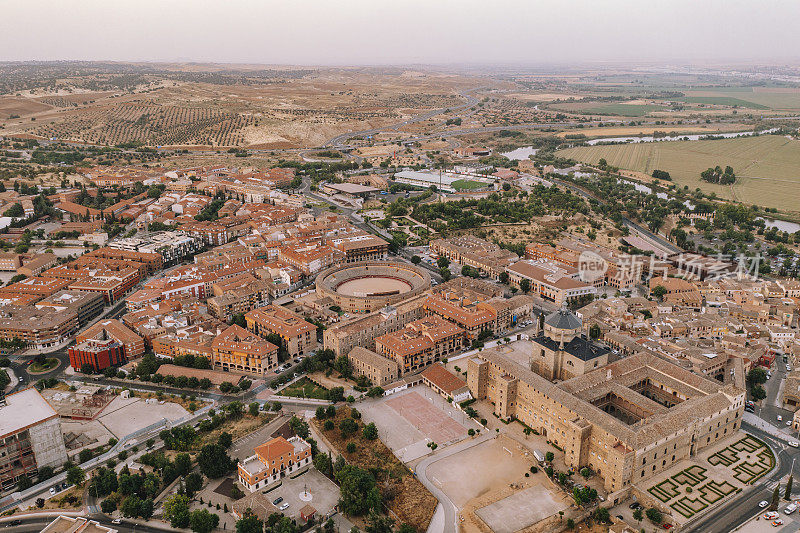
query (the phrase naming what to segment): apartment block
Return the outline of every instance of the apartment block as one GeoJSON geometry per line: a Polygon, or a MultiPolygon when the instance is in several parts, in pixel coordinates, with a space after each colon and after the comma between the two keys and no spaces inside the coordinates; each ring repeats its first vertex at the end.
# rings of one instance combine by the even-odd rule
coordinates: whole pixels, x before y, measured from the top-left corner
{"type": "Polygon", "coordinates": [[[54,409],[46,402],[34,387],[6,396],[0,395],[0,484],[4,490],[10,489],[23,477],[34,477],[40,468],[47,466],[57,468],[63,465],[68,459],[58,415],[54,409]]]}
{"type": "Polygon", "coordinates": [[[411,322],[402,329],[379,337],[375,339],[376,352],[384,357],[395,360],[400,367],[402,373],[417,371],[433,363],[460,351],[464,343],[464,330],[457,326],[439,317],[434,315],[411,322]]]}
{"type": "Polygon", "coordinates": [[[215,338],[212,344],[212,362],[213,366],[225,371],[251,374],[263,376],[278,366],[278,347],[247,330],[237,325],[231,325],[215,338]]]}
{"type": "Polygon", "coordinates": [[[271,332],[281,337],[282,342],[288,351],[290,357],[294,358],[300,355],[306,355],[317,348],[316,326],[298,315],[284,308],[272,304],[249,312],[245,315],[247,329],[262,337],[267,337],[271,332]]]}

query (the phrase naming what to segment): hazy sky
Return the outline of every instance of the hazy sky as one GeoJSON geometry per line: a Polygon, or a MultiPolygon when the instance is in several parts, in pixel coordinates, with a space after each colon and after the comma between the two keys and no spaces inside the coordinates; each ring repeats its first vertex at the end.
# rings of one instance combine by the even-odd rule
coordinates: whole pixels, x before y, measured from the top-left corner
{"type": "Polygon", "coordinates": [[[161,0],[0,0],[0,60],[71,60],[201,61],[278,64],[339,65],[418,63],[536,63],[633,60],[746,61],[778,62],[800,57],[800,2],[796,0],[551,0],[161,0]]]}

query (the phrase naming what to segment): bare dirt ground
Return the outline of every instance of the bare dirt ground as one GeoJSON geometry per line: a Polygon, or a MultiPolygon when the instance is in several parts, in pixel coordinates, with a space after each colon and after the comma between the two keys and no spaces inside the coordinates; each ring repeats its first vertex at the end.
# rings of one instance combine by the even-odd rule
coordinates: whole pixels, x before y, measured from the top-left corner
{"type": "Polygon", "coordinates": [[[146,427],[163,419],[176,420],[185,416],[190,412],[175,403],[167,402],[163,404],[155,403],[146,404],[141,398],[124,398],[117,396],[97,420],[118,438],[123,437],[139,429],[146,427]]]}
{"type": "Polygon", "coordinates": [[[530,475],[530,467],[536,464],[532,454],[512,439],[501,436],[434,463],[426,471],[428,478],[439,486],[460,510],[462,532],[500,532],[509,533],[556,520],[558,511],[568,509],[571,503],[565,495],[553,487],[542,471],[530,475]],[[527,471],[530,477],[524,477],[527,471]]]}

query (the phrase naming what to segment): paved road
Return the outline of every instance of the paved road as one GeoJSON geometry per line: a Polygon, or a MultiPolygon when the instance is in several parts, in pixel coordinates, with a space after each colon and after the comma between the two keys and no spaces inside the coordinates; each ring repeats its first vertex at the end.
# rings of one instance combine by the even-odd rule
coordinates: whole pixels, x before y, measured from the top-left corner
{"type": "MultiPolygon", "coordinates": [[[[622,222],[634,232],[645,238],[653,241],[657,244],[671,251],[676,253],[685,251],[656,234],[625,217],[622,217],[622,222]]],[[[604,199],[595,197],[587,191],[569,182],[556,178],[547,178],[587,199],[593,198],[602,202],[604,199]]]]}

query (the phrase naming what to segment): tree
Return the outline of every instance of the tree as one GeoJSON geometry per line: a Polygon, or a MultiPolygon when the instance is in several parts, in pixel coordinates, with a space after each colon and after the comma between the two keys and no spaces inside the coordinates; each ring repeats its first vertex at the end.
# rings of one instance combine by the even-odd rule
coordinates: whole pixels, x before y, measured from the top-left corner
{"type": "Polygon", "coordinates": [[[447,268],[450,264],[450,260],[445,257],[441,256],[437,258],[437,266],[440,268],[447,268]]]}
{"type": "Polygon", "coordinates": [[[333,405],[328,405],[326,409],[326,417],[329,418],[335,418],[336,416],[336,407],[333,405]]]}
{"type": "Polygon", "coordinates": [[[198,533],[210,533],[219,523],[219,515],[211,513],[205,509],[200,509],[192,512],[190,516],[190,527],[193,532],[198,533]]]}
{"type": "Polygon", "coordinates": [[[248,509],[243,517],[235,523],[236,533],[263,533],[263,522],[248,509]]]}
{"type": "Polygon", "coordinates": [[[373,398],[381,396],[383,396],[384,392],[385,392],[383,388],[379,386],[374,386],[369,389],[367,393],[367,396],[373,398]]]}
{"type": "Polygon", "coordinates": [[[520,288],[524,294],[526,294],[530,291],[531,287],[530,280],[526,279],[522,279],[520,282],[520,288]]]}
{"type": "Polygon", "coordinates": [[[189,503],[189,498],[184,495],[179,494],[175,494],[166,499],[164,503],[164,518],[170,522],[171,527],[176,528],[183,528],[188,527],[190,522],[189,503]]]}
{"type": "Polygon", "coordinates": [[[320,472],[327,475],[330,473],[332,464],[330,457],[324,453],[318,453],[313,459],[313,463],[315,468],[320,472]]]}
{"type": "Polygon", "coordinates": [[[340,509],[347,514],[355,516],[361,516],[366,514],[371,510],[380,510],[381,497],[376,485],[375,479],[371,473],[354,465],[343,465],[336,473],[336,478],[340,485],[340,509]]]}
{"type": "Polygon", "coordinates": [[[641,509],[642,508],[638,508],[633,511],[633,518],[639,522],[643,519],[643,513],[641,509]]]}
{"type": "Polygon", "coordinates": [[[568,518],[566,522],[566,525],[568,529],[574,529],[575,525],[574,519],[570,518],[568,518]]]}
{"type": "Polygon", "coordinates": [[[197,458],[197,462],[201,472],[208,478],[215,479],[222,477],[229,472],[232,466],[232,461],[223,447],[218,444],[211,444],[203,446],[197,458]]]}
{"type": "Polygon", "coordinates": [[[418,265],[420,264],[422,260],[421,259],[418,255],[413,255],[411,259],[411,260],[414,265],[418,265]]]}
{"type": "Polygon", "coordinates": [[[664,295],[666,295],[667,291],[667,289],[662,285],[657,285],[652,289],[651,294],[659,300],[659,301],[663,299],[664,295]]]}
{"type": "Polygon", "coordinates": [[[395,520],[387,515],[380,514],[373,510],[369,514],[369,515],[365,529],[365,533],[393,533],[393,527],[395,520]]]}
{"type": "Polygon", "coordinates": [[[792,488],[793,478],[792,474],[790,474],[787,483],[784,496],[784,499],[788,501],[791,500],[791,492],[792,488]]]}
{"type": "Polygon", "coordinates": [[[663,518],[662,514],[658,509],[654,508],[648,508],[645,513],[648,519],[655,524],[661,524],[663,518]]]}
{"type": "Polygon", "coordinates": [[[607,508],[602,507],[598,507],[594,512],[593,517],[599,522],[604,523],[608,523],[610,520],[610,514],[607,508]]]}
{"type": "Polygon", "coordinates": [[[509,274],[504,271],[499,274],[499,281],[503,284],[508,284],[509,278],[509,274]]]}
{"type": "Polygon", "coordinates": [[[378,436],[378,430],[375,424],[372,422],[364,426],[362,433],[364,438],[368,440],[375,440],[378,436]]]}
{"type": "Polygon", "coordinates": [[[177,475],[182,477],[188,475],[192,468],[192,461],[190,455],[187,453],[181,453],[176,456],[174,460],[174,464],[175,470],[177,475]]]}
{"type": "Polygon", "coordinates": [[[554,453],[552,452],[546,452],[545,457],[545,461],[548,462],[552,462],[554,459],[554,453]]]}
{"type": "Polygon", "coordinates": [[[754,401],[758,401],[762,399],[766,398],[766,392],[763,387],[759,385],[755,385],[751,391],[751,396],[754,401]]]}
{"type": "Polygon", "coordinates": [[[203,482],[203,475],[197,472],[192,472],[186,477],[185,486],[186,494],[190,498],[202,488],[203,482]]]}
{"type": "Polygon", "coordinates": [[[253,402],[249,404],[248,412],[249,411],[250,416],[259,416],[260,406],[258,402],[253,402]]]}
{"type": "Polygon", "coordinates": [[[770,510],[777,510],[780,498],[780,483],[778,483],[773,492],[770,508],[770,510]]]}
{"type": "Polygon", "coordinates": [[[85,478],[85,472],[78,466],[73,466],[67,470],[67,482],[73,485],[80,485],[84,482],[85,478]]]}
{"type": "Polygon", "coordinates": [[[343,439],[347,439],[358,431],[358,423],[351,418],[346,418],[340,423],[339,428],[341,432],[343,439]]]}
{"type": "Polygon", "coordinates": [[[749,371],[747,375],[747,381],[753,385],[764,384],[767,380],[767,372],[763,367],[757,366],[749,371]]]}
{"type": "Polygon", "coordinates": [[[328,390],[327,397],[328,395],[328,400],[334,403],[344,401],[344,387],[333,387],[328,390]]]}
{"type": "Polygon", "coordinates": [[[326,417],[326,411],[325,407],[321,406],[320,406],[316,409],[315,413],[315,417],[319,420],[324,420],[326,417]]]}
{"type": "Polygon", "coordinates": [[[222,431],[218,438],[218,444],[227,450],[232,444],[232,437],[230,433],[222,431]]]}
{"type": "Polygon", "coordinates": [[[120,508],[120,510],[125,517],[130,518],[134,518],[138,516],[140,508],[141,501],[139,497],[135,494],[131,494],[124,499],[120,508]]]}
{"type": "Polygon", "coordinates": [[[54,476],[54,471],[53,467],[49,466],[44,466],[38,469],[38,482],[41,482],[50,478],[54,476]]]}
{"type": "Polygon", "coordinates": [[[80,372],[83,374],[88,374],[86,375],[94,374],[95,370],[94,366],[93,365],[88,363],[83,363],[80,368],[80,372]]]}
{"type": "Polygon", "coordinates": [[[102,501],[101,504],[101,511],[106,514],[109,514],[113,512],[117,509],[117,505],[115,501],[109,498],[102,501]]]}

